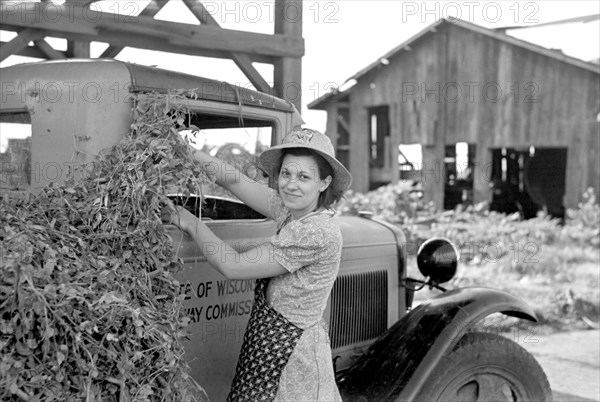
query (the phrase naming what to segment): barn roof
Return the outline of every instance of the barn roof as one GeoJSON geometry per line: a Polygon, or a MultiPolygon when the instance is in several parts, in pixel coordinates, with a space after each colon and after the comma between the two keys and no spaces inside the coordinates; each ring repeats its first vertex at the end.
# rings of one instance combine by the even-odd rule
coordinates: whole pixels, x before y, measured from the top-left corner
{"type": "Polygon", "coordinates": [[[516,46],[535,52],[560,61],[595,73],[600,75],[600,65],[592,62],[587,62],[580,59],[565,55],[561,52],[543,47],[511,36],[504,33],[504,30],[494,30],[485,28],[459,19],[454,18],[452,19],[441,19],[422,30],[410,38],[394,48],[346,80],[339,88],[320,97],[307,105],[309,109],[325,109],[323,103],[336,101],[346,95],[347,91],[344,87],[353,87],[352,82],[357,81],[365,75],[383,64],[388,64],[388,60],[403,50],[408,48],[419,39],[427,35],[436,33],[438,27],[449,24],[456,25],[460,27],[501,41],[516,46]]]}

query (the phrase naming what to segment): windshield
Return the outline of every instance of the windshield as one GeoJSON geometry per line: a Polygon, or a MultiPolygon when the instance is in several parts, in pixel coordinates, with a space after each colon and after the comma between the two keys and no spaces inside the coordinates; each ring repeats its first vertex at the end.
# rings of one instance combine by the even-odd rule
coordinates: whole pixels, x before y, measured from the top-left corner
{"type": "MultiPolygon", "coordinates": [[[[206,128],[202,129],[195,127],[179,132],[195,148],[201,150],[226,162],[235,167],[249,178],[267,184],[269,179],[257,168],[258,156],[271,145],[273,133],[272,123],[268,121],[260,122],[253,119],[251,127],[236,127],[206,128]]],[[[210,184],[203,187],[203,197],[223,197],[234,200],[238,200],[234,195],[216,184],[210,184]]]]}

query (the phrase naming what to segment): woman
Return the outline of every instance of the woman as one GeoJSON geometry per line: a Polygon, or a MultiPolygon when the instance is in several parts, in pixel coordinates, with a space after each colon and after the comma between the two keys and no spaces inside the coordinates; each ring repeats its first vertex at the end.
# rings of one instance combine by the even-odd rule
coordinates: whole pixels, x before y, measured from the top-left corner
{"type": "Polygon", "coordinates": [[[351,183],[351,176],[341,163],[335,159],[333,147],[328,138],[318,131],[297,128],[287,135],[282,144],[271,148],[260,155],[260,162],[271,178],[271,189],[240,174],[232,174],[234,168],[200,151],[195,152],[195,157],[216,180],[217,184],[222,185],[255,210],[277,222],[277,232],[269,243],[262,246],[258,254],[254,248],[248,258],[232,249],[191,213],[179,207],[169,220],[191,235],[200,247],[209,243],[220,251],[206,255],[209,263],[229,279],[257,279],[254,304],[228,400],[327,401],[341,401],[334,377],[329,339],[322,317],[324,309],[339,268],[342,246],[341,232],[331,205],[340,199],[351,183]]]}

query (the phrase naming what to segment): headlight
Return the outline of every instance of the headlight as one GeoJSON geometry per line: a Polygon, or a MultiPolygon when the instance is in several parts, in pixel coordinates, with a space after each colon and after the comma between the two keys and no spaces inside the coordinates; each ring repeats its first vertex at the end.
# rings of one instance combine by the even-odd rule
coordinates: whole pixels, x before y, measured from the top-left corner
{"type": "Polygon", "coordinates": [[[419,248],[417,255],[417,264],[420,271],[423,276],[430,279],[433,283],[439,284],[447,282],[453,278],[456,273],[459,257],[459,252],[456,246],[450,240],[443,238],[431,238],[424,242],[419,248]]]}

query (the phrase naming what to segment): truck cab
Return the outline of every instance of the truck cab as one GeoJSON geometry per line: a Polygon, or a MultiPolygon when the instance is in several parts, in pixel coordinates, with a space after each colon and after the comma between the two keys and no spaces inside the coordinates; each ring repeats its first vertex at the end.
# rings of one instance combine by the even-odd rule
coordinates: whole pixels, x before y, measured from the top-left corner
{"type": "MultiPolygon", "coordinates": [[[[271,95],[213,80],[114,60],[73,59],[20,65],[2,69],[0,121],[2,134],[0,184],[0,196],[6,199],[32,197],[51,183],[60,183],[72,174],[85,174],[85,168],[101,150],[115,145],[132,129],[134,101],[154,93],[166,94],[176,91],[182,96],[173,101],[183,103],[191,112],[181,136],[189,136],[193,145],[234,165],[252,179],[266,183],[269,179],[261,171],[256,158],[263,150],[278,143],[292,127],[303,122],[293,105],[271,95]]],[[[342,392],[349,399],[384,399],[413,400],[423,395],[435,369],[457,346],[462,336],[449,336],[449,331],[466,328],[465,324],[498,311],[534,320],[533,311],[517,298],[495,290],[463,289],[442,294],[439,298],[411,310],[412,288],[406,277],[406,257],[411,248],[399,227],[362,215],[340,217],[343,240],[342,263],[325,312],[325,320],[329,325],[334,366],[342,392]],[[378,368],[395,367],[379,379],[373,377],[375,361],[378,368]],[[370,378],[368,385],[357,388],[358,378],[370,378]]],[[[229,390],[253,301],[254,280],[228,280],[209,266],[197,244],[187,234],[169,224],[167,230],[184,264],[184,271],[179,273],[180,293],[184,296],[189,335],[185,352],[194,378],[206,391],[211,400],[224,400],[229,390]]],[[[250,209],[232,195],[213,185],[206,185],[200,197],[187,197],[185,206],[206,222],[215,234],[238,250],[249,250],[266,241],[275,233],[275,223],[250,209]]],[[[540,379],[540,391],[517,390],[526,396],[546,397],[548,385],[540,379]]],[[[435,260],[436,248],[421,251],[421,256],[435,260]]],[[[449,257],[456,263],[457,255],[449,257]]]]}

